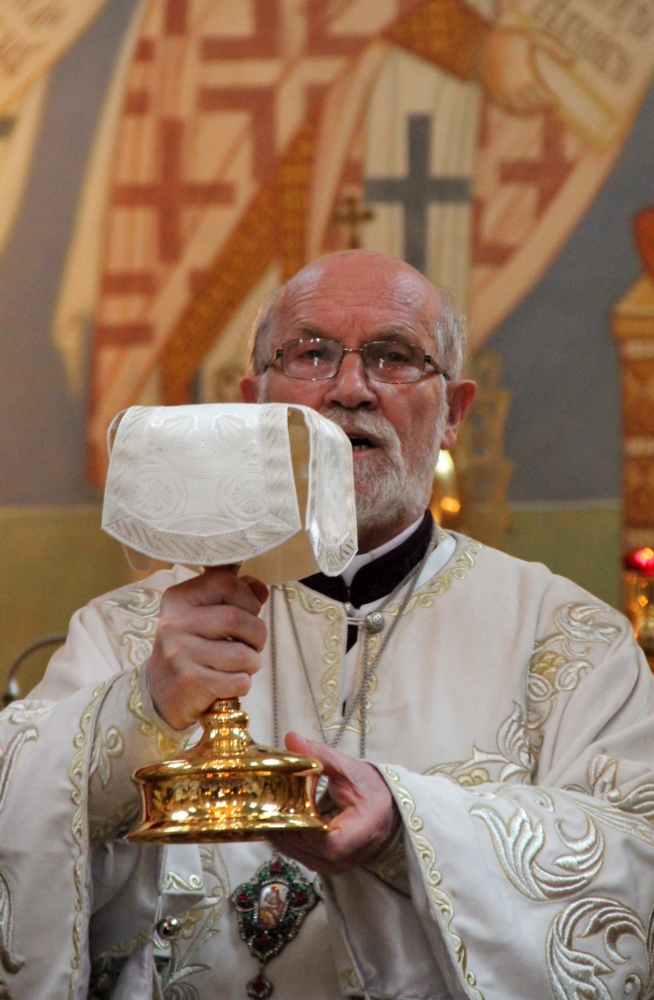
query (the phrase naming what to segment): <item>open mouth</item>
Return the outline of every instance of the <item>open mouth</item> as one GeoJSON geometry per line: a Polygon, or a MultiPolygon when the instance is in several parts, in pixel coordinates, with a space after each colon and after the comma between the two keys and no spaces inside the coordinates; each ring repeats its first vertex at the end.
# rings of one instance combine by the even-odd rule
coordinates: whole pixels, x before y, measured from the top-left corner
{"type": "Polygon", "coordinates": [[[359,452],[374,449],[376,446],[371,440],[365,437],[357,436],[350,436],[353,452],[359,452]]]}

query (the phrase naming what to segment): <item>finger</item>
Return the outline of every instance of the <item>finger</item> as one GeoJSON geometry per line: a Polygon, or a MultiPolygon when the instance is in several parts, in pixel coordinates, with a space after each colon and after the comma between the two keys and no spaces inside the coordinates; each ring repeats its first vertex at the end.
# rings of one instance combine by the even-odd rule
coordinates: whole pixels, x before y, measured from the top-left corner
{"type": "Polygon", "coordinates": [[[251,687],[251,677],[246,673],[224,673],[193,665],[171,683],[170,679],[150,678],[151,696],[156,709],[160,716],[175,729],[181,730],[196,722],[216,699],[241,698],[247,695],[251,687]]]}
{"type": "Polygon", "coordinates": [[[189,608],[184,615],[183,623],[172,622],[163,627],[173,631],[180,628],[186,633],[210,640],[231,639],[243,642],[259,652],[263,649],[267,636],[266,624],[259,618],[233,605],[206,606],[189,608]]]}
{"type": "Polygon", "coordinates": [[[266,584],[254,577],[248,575],[244,575],[239,578],[246,583],[252,590],[255,596],[260,602],[263,605],[268,600],[269,594],[269,588],[266,584]]]}
{"type": "MultiPolygon", "coordinates": [[[[287,857],[293,858],[311,871],[329,874],[339,874],[351,867],[341,861],[335,861],[325,856],[322,852],[299,840],[297,834],[272,833],[267,837],[273,848],[287,857]]],[[[323,839],[326,834],[322,834],[323,839]]]]}
{"type": "Polygon", "coordinates": [[[169,606],[175,607],[179,602],[196,606],[225,604],[233,604],[254,615],[258,615],[262,606],[250,585],[232,572],[222,567],[208,568],[203,574],[175,586],[165,591],[162,600],[162,608],[165,612],[169,606]]]}
{"type": "Polygon", "coordinates": [[[192,665],[209,668],[214,671],[229,673],[244,673],[252,675],[258,672],[261,666],[261,658],[251,647],[241,642],[202,639],[197,636],[189,636],[186,643],[185,656],[180,657],[180,666],[192,665]]]}
{"type": "Polygon", "coordinates": [[[247,672],[216,670],[197,664],[193,664],[185,672],[176,686],[176,692],[184,702],[184,709],[191,705],[201,704],[200,712],[205,710],[211,702],[219,698],[243,697],[250,691],[252,683],[251,675],[247,672]]]}
{"type": "Polygon", "coordinates": [[[324,773],[328,778],[343,777],[349,780],[351,768],[352,759],[332,748],[321,743],[306,739],[295,732],[289,732],[285,738],[285,746],[293,752],[317,759],[323,766],[324,773]]]}

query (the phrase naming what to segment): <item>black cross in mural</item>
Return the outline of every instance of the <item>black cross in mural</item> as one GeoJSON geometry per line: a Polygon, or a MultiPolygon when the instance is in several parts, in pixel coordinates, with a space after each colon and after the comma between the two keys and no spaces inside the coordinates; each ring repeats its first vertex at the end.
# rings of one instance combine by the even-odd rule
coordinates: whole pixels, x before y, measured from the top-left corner
{"type": "Polygon", "coordinates": [[[431,118],[426,115],[411,115],[408,119],[409,166],[407,177],[366,181],[365,200],[371,202],[402,203],[404,210],[404,260],[424,274],[426,266],[426,244],[427,208],[430,203],[462,203],[470,200],[470,182],[468,178],[446,177],[430,177],[429,164],[431,141],[431,118]]]}

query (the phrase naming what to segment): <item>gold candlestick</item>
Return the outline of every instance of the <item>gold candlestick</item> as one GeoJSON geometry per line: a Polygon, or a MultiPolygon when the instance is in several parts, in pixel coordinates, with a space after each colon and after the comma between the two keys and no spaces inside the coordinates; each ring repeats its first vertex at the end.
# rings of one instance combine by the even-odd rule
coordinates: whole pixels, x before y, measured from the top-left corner
{"type": "Polygon", "coordinates": [[[240,841],[263,840],[271,831],[298,829],[328,829],[316,811],[314,799],[316,781],[322,771],[322,765],[311,758],[255,744],[248,733],[248,715],[241,711],[239,698],[216,700],[202,718],[203,734],[199,742],[177,758],[139,769],[133,776],[140,786],[143,809],[142,821],[127,837],[133,841],[168,843],[191,843],[211,841],[240,841]]]}

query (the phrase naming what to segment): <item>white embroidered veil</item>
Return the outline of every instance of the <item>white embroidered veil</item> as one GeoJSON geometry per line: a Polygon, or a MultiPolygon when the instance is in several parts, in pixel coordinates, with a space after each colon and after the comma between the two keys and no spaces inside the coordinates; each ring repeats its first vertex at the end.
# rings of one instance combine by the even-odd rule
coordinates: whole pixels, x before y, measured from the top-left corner
{"type": "Polygon", "coordinates": [[[351,444],[340,428],[310,408],[275,403],[271,404],[210,404],[167,407],[133,407],[118,415],[109,431],[111,456],[104,501],[102,528],[130,549],[158,560],[204,566],[244,563],[242,570],[270,583],[301,578],[319,570],[330,576],[340,575],[357,551],[351,444]]]}

